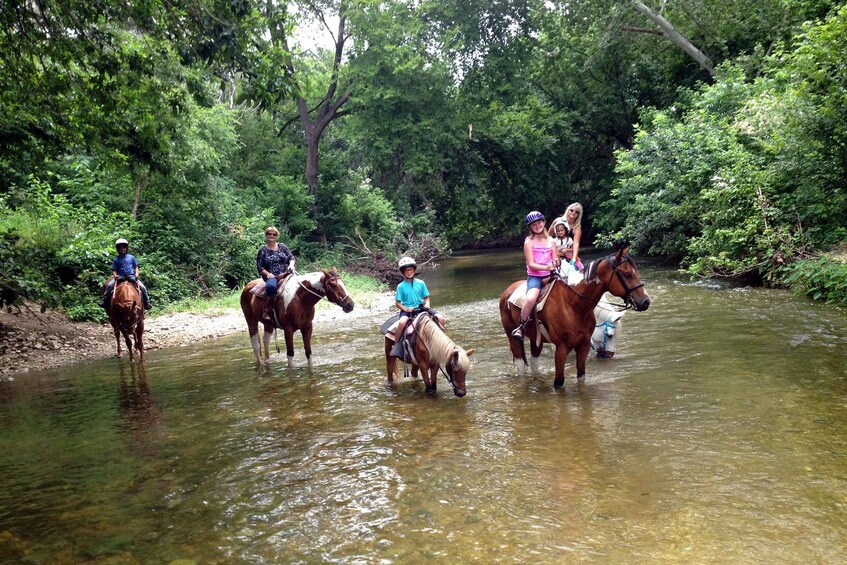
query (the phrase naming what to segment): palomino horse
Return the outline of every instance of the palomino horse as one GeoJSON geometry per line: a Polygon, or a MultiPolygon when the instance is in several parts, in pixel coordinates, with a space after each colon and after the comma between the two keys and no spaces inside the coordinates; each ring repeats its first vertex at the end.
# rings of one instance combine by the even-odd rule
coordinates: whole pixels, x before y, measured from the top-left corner
{"type": "MultiPolygon", "coordinates": [[[[584,280],[571,287],[560,280],[555,280],[542,310],[526,324],[525,334],[530,343],[533,371],[537,370],[539,357],[545,341],[555,345],[555,372],[554,387],[564,386],[564,367],[566,358],[572,349],[576,351],[577,379],[584,379],[586,362],[591,346],[591,337],[596,325],[594,309],[606,291],[622,299],[637,311],[646,311],[650,304],[650,299],[639,276],[634,260],[626,254],[629,247],[621,247],[617,253],[592,262],[585,271],[584,280]],[[536,340],[540,328],[541,336],[536,340]],[[542,327],[535,323],[536,318],[542,327]]],[[[512,355],[522,374],[527,361],[523,341],[511,337],[511,331],[518,326],[520,310],[508,301],[516,288],[526,281],[517,281],[508,287],[501,296],[499,304],[502,324],[508,339],[512,355]]]]}
{"type": "MultiPolygon", "coordinates": [[[[413,364],[412,375],[417,375],[419,369],[429,395],[437,392],[437,371],[442,368],[457,397],[463,397],[467,394],[465,379],[469,364],[469,357],[473,354],[474,349],[466,351],[454,343],[427,312],[418,316],[409,324],[417,338],[409,337],[412,346],[413,364]]],[[[384,340],[384,347],[387,365],[388,385],[393,384],[397,358],[389,355],[396,340],[386,334],[384,340]]]]}
{"type": "MultiPolygon", "coordinates": [[[[295,274],[283,282],[282,277],[273,308],[285,338],[289,368],[293,367],[294,348],[293,341],[295,331],[300,330],[309,367],[312,368],[311,353],[311,340],[316,303],[323,298],[341,307],[346,314],[354,310],[354,303],[334,266],[332,271],[325,270],[303,274],[295,274]]],[[[263,364],[257,326],[261,322],[264,327],[264,362],[268,361],[270,338],[275,329],[273,321],[267,322],[262,320],[265,297],[255,295],[252,291],[262,280],[256,279],[247,283],[241,294],[240,302],[247,324],[252,346],[259,366],[263,364]]]]}
{"type": "Polygon", "coordinates": [[[140,293],[134,282],[124,280],[116,283],[110,303],[106,310],[115,335],[117,347],[117,357],[122,357],[121,344],[121,335],[123,335],[131,361],[134,360],[133,347],[131,336],[135,339],[135,348],[139,351],[140,361],[144,362],[143,336],[144,326],[144,309],[140,293]]]}

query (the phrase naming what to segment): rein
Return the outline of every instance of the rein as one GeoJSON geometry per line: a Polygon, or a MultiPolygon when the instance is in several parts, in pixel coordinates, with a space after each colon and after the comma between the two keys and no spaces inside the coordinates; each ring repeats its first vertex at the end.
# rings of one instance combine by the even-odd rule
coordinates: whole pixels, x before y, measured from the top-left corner
{"type": "MultiPolygon", "coordinates": [[[[628,255],[620,264],[615,261],[613,256],[608,256],[603,260],[608,260],[612,266],[612,274],[610,277],[609,284],[611,281],[612,276],[617,275],[618,279],[625,291],[624,304],[619,304],[609,304],[627,310],[633,307],[630,300],[632,292],[644,286],[643,282],[633,287],[629,287],[623,277],[618,268],[621,264],[631,261],[628,255]]],[[[591,297],[586,296],[578,291],[572,286],[565,284],[565,286],[571,290],[581,298],[587,300],[591,297]]],[[[591,269],[591,264],[588,268],[591,269]]]]}
{"type": "MultiPolygon", "coordinates": [[[[298,279],[297,282],[300,287],[313,295],[318,297],[318,299],[327,298],[327,293],[321,294],[308,287],[304,286],[302,279],[299,278],[301,276],[294,270],[294,274],[298,279]]],[[[346,292],[345,295],[339,299],[339,302],[343,302],[345,299],[349,298],[349,292],[346,292]]],[[[346,291],[346,286],[344,290],[346,291]]]]}

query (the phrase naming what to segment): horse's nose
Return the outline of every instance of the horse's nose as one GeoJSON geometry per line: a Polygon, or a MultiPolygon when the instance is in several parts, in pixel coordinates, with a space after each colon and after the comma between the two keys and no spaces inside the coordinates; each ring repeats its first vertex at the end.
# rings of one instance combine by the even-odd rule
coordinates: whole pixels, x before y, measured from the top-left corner
{"type": "Polygon", "coordinates": [[[343,311],[346,313],[352,312],[354,308],[354,304],[352,301],[345,303],[343,307],[343,311]]]}
{"type": "Polygon", "coordinates": [[[455,386],[454,391],[455,396],[460,397],[464,397],[467,393],[467,392],[466,388],[462,387],[456,387],[455,386]]]}
{"type": "Polygon", "coordinates": [[[651,302],[649,298],[650,297],[648,297],[639,304],[636,306],[639,306],[635,309],[638,311],[646,311],[649,307],[651,302]]]}

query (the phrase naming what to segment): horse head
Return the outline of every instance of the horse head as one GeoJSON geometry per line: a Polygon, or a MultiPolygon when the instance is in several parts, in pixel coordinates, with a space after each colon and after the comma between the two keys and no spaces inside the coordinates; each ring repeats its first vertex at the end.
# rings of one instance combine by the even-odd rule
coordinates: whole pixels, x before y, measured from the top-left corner
{"type": "Polygon", "coordinates": [[[354,302],[350,296],[342,279],[338,275],[337,270],[334,266],[331,271],[322,270],[323,274],[322,280],[324,287],[327,300],[341,307],[345,313],[351,312],[354,308],[354,302]]]}
{"type": "Polygon", "coordinates": [[[475,349],[466,350],[459,348],[452,352],[445,367],[445,372],[456,397],[464,397],[467,393],[465,382],[466,375],[470,364],[469,358],[473,353],[475,349]]]}
{"type": "Polygon", "coordinates": [[[614,273],[609,284],[609,291],[614,295],[623,299],[625,303],[629,304],[637,311],[646,311],[650,304],[650,298],[639,275],[635,262],[628,254],[629,244],[623,244],[615,255],[606,257],[614,273]]]}

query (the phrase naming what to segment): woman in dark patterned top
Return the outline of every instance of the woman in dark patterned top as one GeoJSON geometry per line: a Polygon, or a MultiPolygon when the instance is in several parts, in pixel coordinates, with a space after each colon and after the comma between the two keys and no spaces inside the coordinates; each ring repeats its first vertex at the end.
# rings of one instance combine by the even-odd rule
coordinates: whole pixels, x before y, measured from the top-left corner
{"type": "Polygon", "coordinates": [[[270,312],[277,290],[278,282],[276,276],[285,273],[294,267],[295,261],[293,254],[285,244],[278,242],[279,232],[276,227],[270,226],[265,229],[266,244],[259,248],[256,261],[258,273],[266,283],[266,291],[267,299],[265,303],[265,316],[270,320],[270,312]]]}

